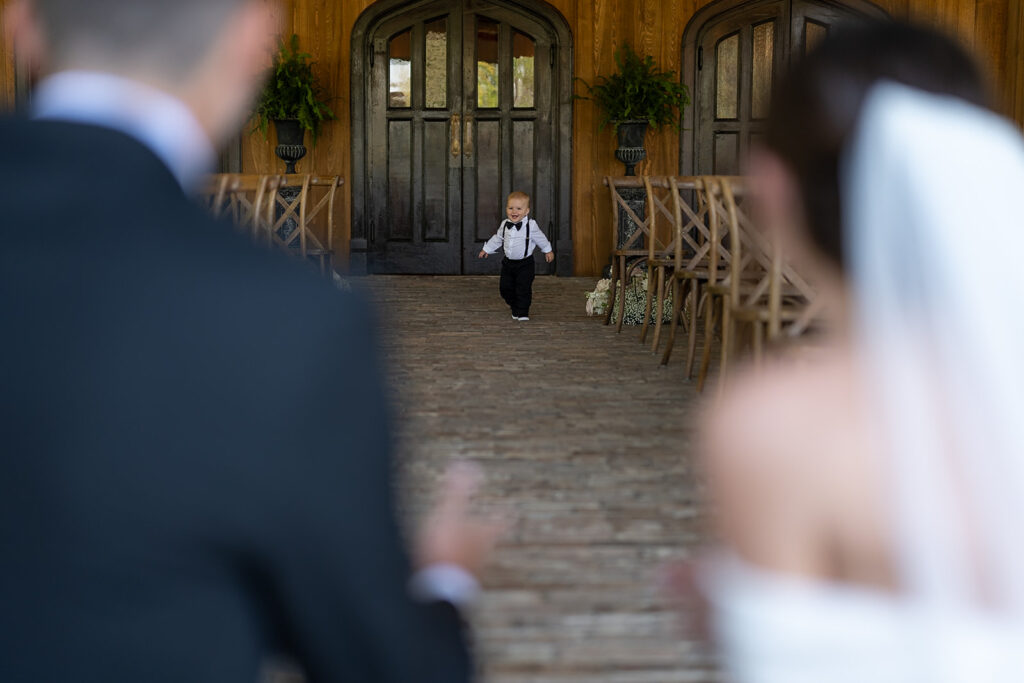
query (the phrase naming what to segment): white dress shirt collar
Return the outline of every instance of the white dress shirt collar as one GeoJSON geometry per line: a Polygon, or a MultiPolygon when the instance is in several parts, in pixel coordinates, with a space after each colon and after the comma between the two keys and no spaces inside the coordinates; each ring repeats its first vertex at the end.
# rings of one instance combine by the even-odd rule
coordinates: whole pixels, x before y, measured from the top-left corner
{"type": "Polygon", "coordinates": [[[186,191],[197,187],[203,176],[213,170],[217,155],[208,136],[190,109],[177,98],[152,86],[111,74],[85,71],[66,71],[52,75],[41,82],[34,94],[31,114],[34,119],[56,120],[100,126],[127,134],[143,144],[161,159],[186,191]]]}

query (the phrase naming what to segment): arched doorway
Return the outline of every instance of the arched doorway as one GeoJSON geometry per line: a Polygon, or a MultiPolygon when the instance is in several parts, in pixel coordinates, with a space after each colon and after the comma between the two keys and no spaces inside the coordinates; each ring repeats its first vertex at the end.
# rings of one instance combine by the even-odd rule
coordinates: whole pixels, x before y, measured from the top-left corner
{"type": "Polygon", "coordinates": [[[767,113],[773,81],[796,59],[803,55],[840,23],[889,18],[884,10],[864,0],[720,0],[710,4],[695,15],[686,28],[683,39],[683,78],[693,94],[695,120],[681,138],[681,174],[730,174],[740,173],[742,160],[759,133],[767,113]]]}
{"type": "MultiPolygon", "coordinates": [[[[572,90],[571,35],[562,15],[545,3],[496,0],[424,0],[409,2],[382,0],[366,11],[355,26],[352,45],[353,187],[352,269],[373,273],[471,274],[493,272],[493,266],[475,257],[504,217],[505,196],[515,189],[532,194],[532,214],[555,245],[557,273],[571,275],[571,105],[572,90]]],[[[538,272],[551,271],[540,258],[538,272]]]]}

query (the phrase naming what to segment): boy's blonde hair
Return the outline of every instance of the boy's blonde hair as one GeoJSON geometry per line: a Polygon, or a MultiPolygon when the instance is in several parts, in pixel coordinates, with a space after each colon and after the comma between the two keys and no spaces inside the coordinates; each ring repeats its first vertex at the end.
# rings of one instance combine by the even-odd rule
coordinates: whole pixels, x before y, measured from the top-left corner
{"type": "Polygon", "coordinates": [[[526,201],[528,207],[530,206],[531,200],[529,195],[521,191],[514,191],[507,197],[507,202],[517,199],[526,201]]]}

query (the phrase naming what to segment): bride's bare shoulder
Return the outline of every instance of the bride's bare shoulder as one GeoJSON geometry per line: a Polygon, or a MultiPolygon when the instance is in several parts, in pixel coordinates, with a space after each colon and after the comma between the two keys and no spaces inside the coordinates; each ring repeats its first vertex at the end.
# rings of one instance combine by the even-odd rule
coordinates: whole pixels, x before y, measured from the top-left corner
{"type": "Polygon", "coordinates": [[[810,480],[817,480],[826,462],[836,464],[853,445],[848,437],[857,431],[852,421],[856,378],[848,355],[837,349],[820,351],[812,360],[806,362],[788,357],[775,359],[756,371],[752,369],[740,372],[725,387],[721,396],[704,416],[701,449],[712,492],[719,502],[748,519],[799,512],[800,505],[816,494],[808,488],[810,480]]]}
{"type": "Polygon", "coordinates": [[[719,400],[710,408],[703,423],[706,427],[705,442],[716,451],[722,450],[748,452],[781,451],[776,455],[795,454],[824,430],[833,431],[849,417],[856,389],[856,377],[849,355],[841,350],[822,349],[812,359],[787,357],[773,359],[757,370],[749,369],[740,372],[727,383],[719,400]]]}

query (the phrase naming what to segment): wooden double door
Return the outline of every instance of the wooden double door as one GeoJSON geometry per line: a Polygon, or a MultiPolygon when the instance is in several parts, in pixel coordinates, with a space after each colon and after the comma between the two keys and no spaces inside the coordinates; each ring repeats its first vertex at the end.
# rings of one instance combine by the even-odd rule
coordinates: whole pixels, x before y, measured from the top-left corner
{"type": "Polygon", "coordinates": [[[821,0],[763,0],[759,2],[747,2],[716,16],[703,25],[697,38],[696,149],[696,173],[730,175],[741,173],[743,160],[760,132],[768,114],[773,83],[791,63],[805,54],[840,24],[885,18],[887,14],[870,3],[821,0]]]}
{"type": "MultiPolygon", "coordinates": [[[[418,5],[380,23],[370,36],[370,71],[367,98],[367,165],[364,221],[367,225],[368,271],[376,273],[469,274],[495,272],[494,262],[476,259],[484,241],[494,234],[504,217],[507,194],[517,189],[532,195],[532,215],[552,239],[556,226],[558,142],[554,112],[557,82],[556,37],[542,20],[503,4],[478,0],[439,0],[418,5]]],[[[540,272],[548,272],[547,264],[540,260],[540,272]]]]}

